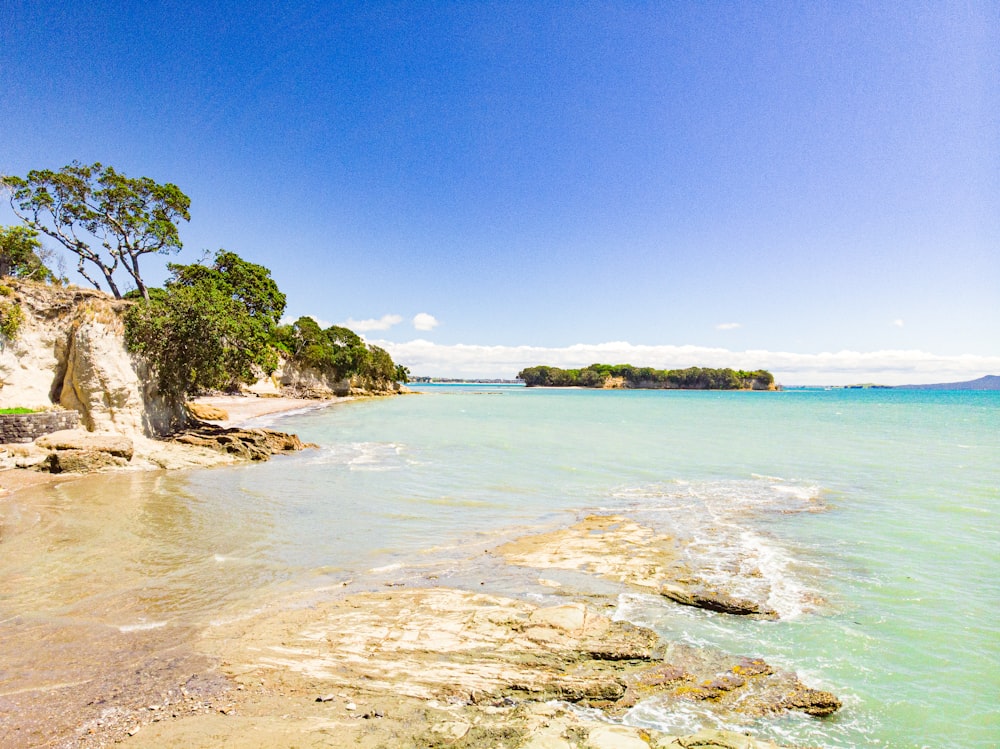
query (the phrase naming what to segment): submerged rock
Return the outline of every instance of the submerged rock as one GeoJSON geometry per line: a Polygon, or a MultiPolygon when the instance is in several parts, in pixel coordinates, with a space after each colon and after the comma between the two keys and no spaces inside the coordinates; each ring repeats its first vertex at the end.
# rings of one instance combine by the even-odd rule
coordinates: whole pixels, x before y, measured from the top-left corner
{"type": "Polygon", "coordinates": [[[700,579],[697,571],[680,559],[680,548],[685,541],[666,534],[660,534],[620,515],[591,515],[568,528],[527,537],[502,545],[497,551],[512,564],[540,569],[582,570],[601,577],[660,594],[677,603],[722,613],[776,619],[779,615],[762,601],[745,598],[711,586],[700,579]]]}
{"type": "Polygon", "coordinates": [[[761,618],[778,619],[778,614],[774,610],[766,607],[757,602],[733,596],[725,592],[706,588],[692,589],[673,584],[664,584],[660,590],[660,594],[669,599],[681,604],[718,612],[737,615],[753,615],[761,618]]]}

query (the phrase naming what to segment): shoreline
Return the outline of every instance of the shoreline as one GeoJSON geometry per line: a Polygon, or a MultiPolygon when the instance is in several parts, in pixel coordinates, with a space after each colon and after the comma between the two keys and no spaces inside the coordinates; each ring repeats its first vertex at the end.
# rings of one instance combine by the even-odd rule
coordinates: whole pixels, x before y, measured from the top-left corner
{"type": "MultiPolygon", "coordinates": [[[[204,749],[224,744],[237,749],[287,745],[314,738],[333,748],[392,745],[471,749],[486,745],[542,749],[650,747],[678,749],[695,743],[720,749],[778,749],[776,744],[714,729],[682,736],[615,723],[615,719],[646,697],[697,704],[710,702],[749,719],[792,709],[823,716],[840,706],[834,695],[805,687],[794,673],[775,668],[760,659],[668,643],[650,629],[611,618],[615,598],[606,587],[656,592],[677,563],[674,540],[617,516],[588,517],[561,531],[527,535],[485,549],[485,570],[523,569],[552,595],[535,601],[526,596],[508,597],[476,581],[441,583],[442,569],[428,568],[419,580],[352,580],[295,594],[247,599],[208,625],[159,619],[97,629],[84,617],[67,623],[8,619],[5,634],[17,652],[31,653],[37,637],[106,648],[105,661],[73,661],[65,681],[31,682],[0,695],[0,706],[17,719],[0,748],[23,746],[22,738],[54,746],[96,749],[119,743],[138,749],[184,745],[204,749]],[[556,569],[577,570],[577,580],[555,581],[556,569]],[[606,566],[594,568],[593,554],[606,566]]],[[[353,398],[325,400],[222,396],[197,399],[204,405],[225,409],[229,418],[214,424],[250,428],[257,419],[329,407],[353,398]]],[[[101,528],[120,511],[98,501],[88,512],[101,512],[101,528]]],[[[35,485],[62,479],[66,474],[37,474],[35,485]]],[[[200,449],[173,445],[163,449],[194,454],[200,449]]],[[[147,455],[132,471],[154,468],[147,455]]],[[[214,453],[216,465],[236,462],[214,453]]],[[[126,508],[127,492],[112,492],[126,508]]]]}
{"type": "MultiPolygon", "coordinates": [[[[209,423],[223,427],[255,428],[255,422],[264,418],[322,409],[350,401],[357,400],[358,396],[343,396],[320,400],[303,398],[232,395],[195,397],[192,402],[225,410],[229,418],[222,420],[205,420],[209,423]]],[[[136,462],[114,471],[145,470],[173,470],[206,467],[234,462],[230,456],[207,452],[198,448],[182,446],[150,438],[137,438],[136,462]],[[190,461],[175,461],[166,467],[148,459],[152,456],[171,453],[190,457],[190,461]]],[[[10,467],[0,469],[0,500],[25,490],[71,482],[92,474],[82,473],[54,473],[27,468],[10,467]]]]}
{"type": "Polygon", "coordinates": [[[203,420],[222,426],[239,426],[252,427],[255,420],[268,416],[318,410],[358,399],[358,396],[337,396],[323,400],[305,398],[277,397],[246,395],[226,395],[222,396],[201,396],[190,401],[197,404],[222,409],[228,413],[228,420],[203,420]]]}

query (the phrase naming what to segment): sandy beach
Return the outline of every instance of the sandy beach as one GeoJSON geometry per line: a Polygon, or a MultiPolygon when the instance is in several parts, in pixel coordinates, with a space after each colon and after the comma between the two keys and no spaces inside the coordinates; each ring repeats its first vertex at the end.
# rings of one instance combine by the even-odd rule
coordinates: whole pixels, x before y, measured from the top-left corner
{"type": "Polygon", "coordinates": [[[232,395],[225,396],[206,396],[193,399],[192,403],[221,409],[227,412],[228,420],[211,420],[221,425],[243,425],[252,426],[252,419],[286,412],[324,408],[355,399],[351,396],[339,397],[323,400],[283,397],[267,397],[232,395]]]}

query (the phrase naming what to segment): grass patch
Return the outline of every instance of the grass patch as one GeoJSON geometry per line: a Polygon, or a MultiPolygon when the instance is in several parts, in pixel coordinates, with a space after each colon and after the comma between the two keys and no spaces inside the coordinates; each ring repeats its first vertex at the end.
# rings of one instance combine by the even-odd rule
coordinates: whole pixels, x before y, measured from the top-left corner
{"type": "Polygon", "coordinates": [[[22,407],[16,407],[14,408],[6,408],[0,409],[0,415],[27,414],[36,413],[36,410],[28,408],[22,407]]]}

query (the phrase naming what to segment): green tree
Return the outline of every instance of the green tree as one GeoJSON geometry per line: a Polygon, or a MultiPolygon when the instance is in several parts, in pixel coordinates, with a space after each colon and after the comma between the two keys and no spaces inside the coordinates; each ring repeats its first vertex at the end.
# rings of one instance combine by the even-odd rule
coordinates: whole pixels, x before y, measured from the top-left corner
{"type": "Polygon", "coordinates": [[[144,254],[177,252],[181,247],[177,224],[180,219],[189,220],[190,199],[173,184],[158,184],[148,177],[131,178],[99,163],[87,166],[75,161],[58,171],[32,170],[26,177],[0,176],[0,183],[11,192],[10,201],[15,213],[32,229],[50,236],[78,257],[77,271],[99,290],[102,285],[88,274],[91,264],[99,270],[112,294],[117,298],[123,297],[114,275],[120,267],[132,278],[140,294],[148,301],[149,295],[139,269],[139,259],[144,254]]]}
{"type": "Polygon", "coordinates": [[[38,232],[27,226],[0,226],[0,277],[9,276],[18,278],[45,281],[53,281],[57,278],[44,262],[47,254],[38,239],[38,232]]]}
{"type": "Polygon", "coordinates": [[[271,373],[277,365],[277,355],[271,343],[277,323],[285,306],[285,297],[271,278],[270,271],[262,266],[247,262],[234,253],[220,250],[212,266],[169,264],[172,276],[163,289],[152,289],[147,300],[137,302],[126,314],[126,342],[131,350],[145,357],[155,370],[162,393],[177,398],[206,389],[232,389],[240,383],[252,383],[260,372],[271,373]]]}
{"type": "Polygon", "coordinates": [[[276,328],[274,337],[275,345],[282,350],[293,360],[313,368],[335,381],[355,376],[367,379],[370,385],[379,382],[406,381],[410,370],[397,366],[386,351],[374,345],[366,344],[359,335],[347,328],[339,326],[331,326],[324,331],[312,317],[301,317],[293,323],[276,328]]]}

